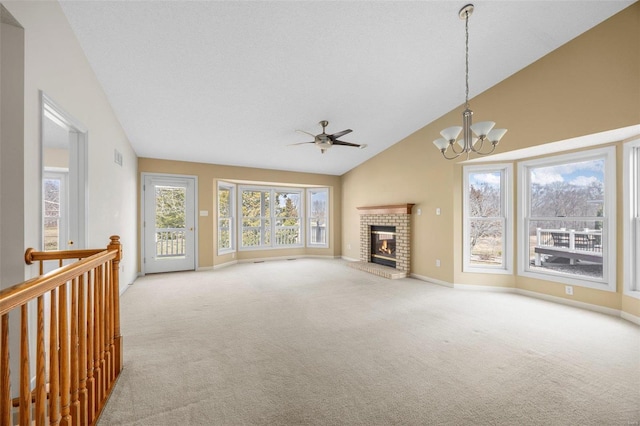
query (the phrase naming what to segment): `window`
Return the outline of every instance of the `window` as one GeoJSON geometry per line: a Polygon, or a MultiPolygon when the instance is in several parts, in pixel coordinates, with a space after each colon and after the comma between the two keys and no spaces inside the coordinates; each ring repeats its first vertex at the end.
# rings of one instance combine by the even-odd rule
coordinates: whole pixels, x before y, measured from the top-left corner
{"type": "Polygon", "coordinates": [[[308,224],[307,222],[308,236],[307,243],[309,247],[328,247],[328,228],[329,206],[329,192],[328,188],[316,188],[307,190],[307,198],[308,224]]]}
{"type": "Polygon", "coordinates": [[[241,249],[261,249],[291,247],[298,247],[303,245],[302,230],[302,189],[245,187],[240,187],[241,237],[241,249]]]}
{"type": "Polygon", "coordinates": [[[623,216],[624,254],[624,293],[630,296],[640,298],[640,178],[640,138],[625,144],[623,148],[624,152],[623,156],[624,160],[624,212],[623,216]]]}
{"type": "Polygon", "coordinates": [[[67,218],[65,217],[67,193],[67,179],[68,175],[67,171],[55,171],[45,170],[43,180],[43,235],[44,239],[43,243],[44,251],[60,250],[66,247],[62,242],[67,235],[67,218]]]}
{"type": "Polygon", "coordinates": [[[464,168],[464,240],[463,251],[464,265],[462,269],[466,272],[511,273],[512,268],[511,231],[512,204],[510,200],[510,182],[512,171],[511,165],[493,165],[489,166],[468,166],[464,168]]]}
{"type": "Polygon", "coordinates": [[[234,226],[235,206],[234,202],[235,186],[224,182],[218,182],[218,255],[233,252],[235,247],[235,237],[234,226]]]}
{"type": "Polygon", "coordinates": [[[526,276],[575,285],[612,291],[616,291],[615,270],[615,148],[611,147],[519,163],[520,204],[519,237],[520,244],[519,273],[526,276]]]}

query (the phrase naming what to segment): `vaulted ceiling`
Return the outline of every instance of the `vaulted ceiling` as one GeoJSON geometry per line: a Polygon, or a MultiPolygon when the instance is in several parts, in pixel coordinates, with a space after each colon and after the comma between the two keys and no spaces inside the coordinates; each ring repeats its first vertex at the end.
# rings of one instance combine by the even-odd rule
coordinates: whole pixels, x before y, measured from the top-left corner
{"type": "MultiPolygon", "coordinates": [[[[457,12],[466,2],[430,1],[60,1],[64,12],[138,156],[145,157],[340,175],[377,154],[464,102],[464,24],[457,12]],[[343,141],[369,145],[365,150],[335,146],[324,154],[312,144],[289,146],[312,138],[294,131],[298,129],[320,134],[319,120],[329,120],[328,133],[354,129],[343,141]]],[[[475,11],[469,21],[470,97],[477,95],[633,3],[628,1],[520,1],[475,1],[475,11]]],[[[440,155],[431,144],[433,138],[425,141],[433,155],[440,155]]]]}

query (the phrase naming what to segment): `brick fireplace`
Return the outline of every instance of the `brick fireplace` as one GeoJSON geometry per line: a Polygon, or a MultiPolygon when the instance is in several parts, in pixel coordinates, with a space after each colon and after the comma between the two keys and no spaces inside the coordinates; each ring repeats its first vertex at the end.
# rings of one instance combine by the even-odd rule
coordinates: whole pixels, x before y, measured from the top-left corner
{"type": "Polygon", "coordinates": [[[410,237],[411,211],[414,204],[358,207],[360,214],[360,262],[355,262],[354,267],[383,276],[390,278],[398,278],[405,277],[410,271],[410,237]],[[394,252],[381,256],[375,256],[376,245],[372,243],[372,228],[377,229],[376,227],[394,231],[394,252]],[[392,270],[390,266],[382,266],[372,262],[372,256],[387,259],[393,258],[395,266],[392,270]]]}

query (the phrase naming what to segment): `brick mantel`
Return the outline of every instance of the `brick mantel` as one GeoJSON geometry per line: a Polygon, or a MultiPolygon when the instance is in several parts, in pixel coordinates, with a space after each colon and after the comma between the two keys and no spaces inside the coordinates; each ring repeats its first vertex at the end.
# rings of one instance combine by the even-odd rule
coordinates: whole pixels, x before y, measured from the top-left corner
{"type": "Polygon", "coordinates": [[[394,226],[396,230],[396,269],[407,274],[410,272],[410,235],[411,211],[414,204],[402,204],[398,205],[375,206],[365,207],[358,207],[360,215],[360,257],[361,261],[366,263],[371,262],[371,227],[375,225],[378,226],[394,226]]]}
{"type": "Polygon", "coordinates": [[[412,208],[415,204],[406,203],[406,204],[375,206],[357,207],[361,215],[362,214],[373,214],[371,215],[380,214],[411,214],[412,208]]]}

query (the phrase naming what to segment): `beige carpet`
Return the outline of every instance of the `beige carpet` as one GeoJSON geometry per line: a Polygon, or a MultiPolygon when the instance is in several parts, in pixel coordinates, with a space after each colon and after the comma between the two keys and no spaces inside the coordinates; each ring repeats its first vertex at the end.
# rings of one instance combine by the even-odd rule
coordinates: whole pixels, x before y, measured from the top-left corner
{"type": "Polygon", "coordinates": [[[622,319],[511,294],[454,290],[412,279],[388,280],[347,267],[344,261],[301,259],[238,265],[214,271],[150,275],[136,281],[122,297],[122,333],[124,337],[124,370],[101,418],[101,425],[431,425],[637,425],[640,420],[640,328],[622,319]]]}

